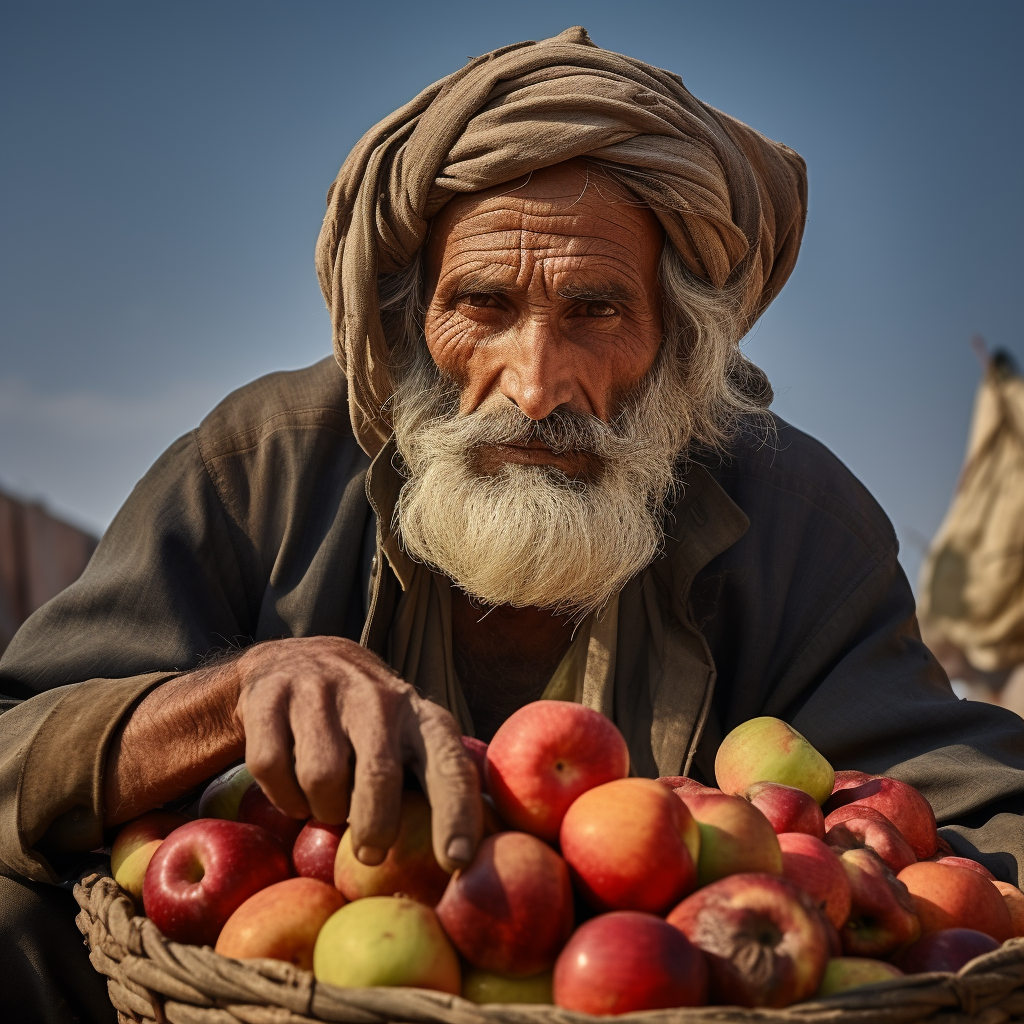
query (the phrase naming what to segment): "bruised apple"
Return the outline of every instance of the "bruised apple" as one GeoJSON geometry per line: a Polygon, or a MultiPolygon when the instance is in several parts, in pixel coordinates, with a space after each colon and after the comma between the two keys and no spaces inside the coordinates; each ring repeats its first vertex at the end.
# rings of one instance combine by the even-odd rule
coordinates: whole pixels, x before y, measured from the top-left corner
{"type": "Polygon", "coordinates": [[[823,978],[816,995],[822,998],[870,985],[902,977],[905,973],[894,965],[885,961],[875,959],[858,957],[836,957],[828,962],[823,978]]]}
{"type": "Polygon", "coordinates": [[[782,1007],[815,994],[829,958],[829,938],[826,923],[809,897],[785,879],[765,874],[737,874],[708,885],[685,899],[668,915],[667,922],[678,929],[707,956],[712,1001],[751,1007],[782,1007]]]}
{"type": "Polygon", "coordinates": [[[850,849],[867,848],[876,853],[894,873],[898,874],[904,867],[915,862],[917,858],[913,850],[891,822],[879,812],[869,807],[854,804],[838,808],[825,819],[826,832],[825,842],[839,853],[850,849]]]}
{"type": "Polygon", "coordinates": [[[912,896],[921,925],[922,935],[951,928],[965,928],[981,931],[1001,943],[1012,936],[1013,928],[1009,910],[1002,895],[993,883],[975,871],[937,862],[920,862],[909,866],[899,873],[899,880],[904,883],[912,896]]]}
{"type": "Polygon", "coordinates": [[[527,977],[551,968],[572,930],[574,909],[571,884],[567,864],[552,848],[533,835],[519,832],[503,832],[483,839],[471,865],[454,873],[437,908],[437,917],[459,952],[475,967],[513,977],[527,977]]]}
{"type": "Polygon", "coordinates": [[[117,883],[128,892],[140,905],[142,901],[144,878],[151,859],[163,841],[169,834],[189,820],[183,815],[171,811],[154,810],[146,813],[124,825],[116,837],[111,852],[111,873],[117,883]]]}
{"type": "Polygon", "coordinates": [[[258,783],[254,781],[244,792],[238,805],[238,821],[259,826],[275,837],[287,850],[291,850],[305,823],[305,819],[292,818],[273,805],[258,783]]]}
{"type": "Polygon", "coordinates": [[[778,838],[783,860],[783,876],[798,888],[803,890],[822,911],[836,929],[841,928],[846,921],[851,907],[851,888],[846,872],[836,853],[816,837],[803,833],[781,833],[778,838]]]}
{"type": "Polygon", "coordinates": [[[461,989],[460,962],[433,909],[420,902],[403,897],[373,896],[350,903],[334,913],[320,929],[313,952],[313,971],[317,981],[342,987],[403,986],[431,989],[458,995],[461,989]]]}
{"type": "Polygon", "coordinates": [[[776,835],[767,819],[757,808],[740,797],[714,791],[678,794],[691,812],[699,827],[700,841],[697,869],[697,885],[702,886],[732,874],[755,872],[782,875],[782,855],[776,835]]]}
{"type": "Polygon", "coordinates": [[[265,830],[255,825],[218,819],[199,819],[181,826],[168,836],[154,854],[145,876],[143,895],[147,915],[167,938],[184,943],[214,945],[223,925],[239,906],[255,893],[292,875],[290,859],[278,841],[265,830]]]}
{"type": "Polygon", "coordinates": [[[346,829],[346,825],[330,825],[315,819],[311,819],[304,824],[296,839],[292,849],[292,859],[297,875],[314,878],[333,885],[336,854],[343,833],[346,829]]]}
{"type": "Polygon", "coordinates": [[[514,828],[553,842],[557,840],[563,816],[576,798],[589,789],[626,776],[629,769],[628,751],[624,738],[612,722],[599,712],[571,702],[552,700],[539,700],[526,705],[514,713],[501,725],[488,746],[485,775],[488,791],[501,818],[514,828]]]}
{"type": "Polygon", "coordinates": [[[834,775],[831,765],[796,729],[779,719],[765,716],[748,720],[735,728],[725,737],[716,755],[715,772],[719,787],[727,794],[742,794],[757,782],[774,782],[800,789],[807,793],[820,805],[832,794],[834,775]]]}
{"type": "Polygon", "coordinates": [[[365,865],[356,858],[350,830],[344,833],[339,843],[334,867],[334,884],[350,901],[370,896],[402,894],[433,907],[442,897],[450,877],[438,864],[433,853],[430,803],[420,792],[407,790],[402,793],[398,836],[379,865],[365,865]]]}
{"type": "Polygon", "coordinates": [[[579,927],[561,953],[554,969],[554,1001],[560,1008],[595,1015],[609,1015],[687,1006],[701,1006],[707,1002],[709,982],[708,969],[704,956],[679,930],[654,915],[632,911],[618,911],[595,917],[579,927]]]}
{"type": "Polygon", "coordinates": [[[825,835],[825,823],[821,809],[817,802],[803,790],[773,782],[758,782],[751,787],[742,795],[763,813],[776,833],[805,833],[822,840],[825,835]]]}
{"type": "Polygon", "coordinates": [[[843,950],[848,956],[875,958],[886,956],[916,940],[922,931],[913,900],[906,887],[874,852],[864,847],[844,852],[840,859],[850,883],[851,907],[849,917],[840,931],[843,950]]]}
{"type": "Polygon", "coordinates": [[[331,885],[313,878],[297,877],[275,883],[251,896],[236,909],[223,926],[215,947],[216,953],[237,959],[272,958],[292,963],[305,970],[312,970],[314,946],[321,927],[345,902],[344,897],[331,885]]]}
{"type": "Polygon", "coordinates": [[[581,795],[566,812],[560,831],[560,848],[581,893],[590,905],[601,910],[631,910],[655,913],[665,911],[696,886],[696,859],[700,843],[698,827],[686,805],[665,787],[650,779],[628,778],[606,783],[581,795]]]}
{"type": "Polygon", "coordinates": [[[825,814],[829,815],[838,808],[852,804],[869,807],[881,813],[893,824],[913,850],[918,859],[923,860],[931,857],[936,851],[938,840],[934,813],[926,798],[911,785],[889,777],[880,776],[864,780],[853,777],[846,780],[844,786],[835,790],[825,805],[825,814]]]}

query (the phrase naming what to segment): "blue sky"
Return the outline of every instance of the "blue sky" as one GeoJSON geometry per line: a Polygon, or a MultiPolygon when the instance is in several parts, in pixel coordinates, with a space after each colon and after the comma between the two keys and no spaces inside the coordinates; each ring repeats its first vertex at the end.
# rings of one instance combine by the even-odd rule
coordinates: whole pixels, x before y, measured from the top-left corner
{"type": "Polygon", "coordinates": [[[827,443],[873,491],[897,527],[912,579],[924,541],[938,526],[958,474],[979,367],[967,344],[974,331],[1024,360],[1020,313],[1024,219],[1023,63],[1020,56],[1024,8],[1020,3],[595,2],[437,3],[244,2],[8,3],[0,18],[0,483],[100,531],[154,458],[228,391],[265,372],[308,364],[330,352],[330,331],[311,260],[327,187],[360,133],[422,88],[487,49],[583,23],[597,42],[677,72],[695,95],[799,150],[810,166],[810,211],[803,249],[793,279],[744,344],[776,386],[776,412],[827,443]]]}

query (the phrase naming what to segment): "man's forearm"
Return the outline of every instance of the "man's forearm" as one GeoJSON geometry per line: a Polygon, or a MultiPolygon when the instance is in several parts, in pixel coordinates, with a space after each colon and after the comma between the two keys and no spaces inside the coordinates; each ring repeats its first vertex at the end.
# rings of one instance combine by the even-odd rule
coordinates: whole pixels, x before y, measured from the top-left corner
{"type": "Polygon", "coordinates": [[[234,714],[239,694],[238,658],[232,658],[166,682],[146,696],[116,734],[107,755],[104,778],[104,825],[115,825],[180,796],[245,753],[244,733],[234,714]]]}

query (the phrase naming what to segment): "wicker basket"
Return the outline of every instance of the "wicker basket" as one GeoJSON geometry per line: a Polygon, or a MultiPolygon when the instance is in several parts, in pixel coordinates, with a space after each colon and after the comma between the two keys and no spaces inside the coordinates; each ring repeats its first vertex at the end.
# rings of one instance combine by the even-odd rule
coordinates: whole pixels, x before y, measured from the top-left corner
{"type": "MultiPolygon", "coordinates": [[[[593,1024],[598,1019],[549,1006],[513,1005],[479,1006],[457,997],[416,989],[342,989],[317,983],[310,972],[270,959],[240,961],[222,957],[211,949],[169,942],[146,917],[136,916],[132,901],[107,873],[91,873],[74,888],[81,910],[76,923],[87,939],[93,966],[107,977],[110,997],[121,1022],[157,1021],[172,1024],[298,1024],[329,1021],[353,1024],[593,1024]]],[[[887,1024],[927,1021],[937,1024],[993,1024],[1024,1019],[1024,939],[1014,939],[995,952],[975,959],[956,974],[925,974],[882,983],[861,990],[778,1010],[748,1010],[731,1007],[668,1010],[625,1015],[620,1019],[643,1024],[690,1024],[720,1022],[887,1024]]]]}

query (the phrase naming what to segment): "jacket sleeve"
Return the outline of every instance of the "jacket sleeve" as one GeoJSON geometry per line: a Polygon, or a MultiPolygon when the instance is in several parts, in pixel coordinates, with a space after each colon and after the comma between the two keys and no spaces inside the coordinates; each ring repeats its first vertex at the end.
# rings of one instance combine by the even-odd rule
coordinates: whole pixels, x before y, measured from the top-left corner
{"type": "Polygon", "coordinates": [[[874,565],[815,636],[810,637],[763,711],[789,719],[838,769],[853,769],[896,777],[918,788],[931,803],[944,837],[958,852],[983,862],[997,877],[1019,884],[1024,876],[1024,720],[1005,708],[957,699],[934,656],[922,642],[914,612],[914,598],[892,548],[891,555],[874,565]]]}
{"type": "Polygon", "coordinates": [[[103,538],[82,578],[31,616],[16,635],[0,662],[0,694],[25,700],[0,717],[0,872],[53,882],[71,870],[78,855],[103,845],[102,775],[107,748],[118,723],[151,688],[194,667],[212,651],[249,642],[253,582],[245,580],[236,551],[242,545],[223,509],[201,458],[193,432],[170,447],[136,487],[103,538]]]}

